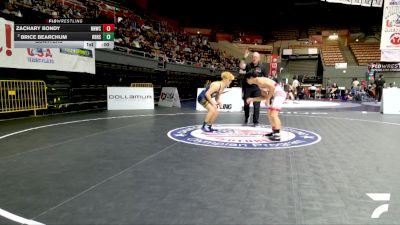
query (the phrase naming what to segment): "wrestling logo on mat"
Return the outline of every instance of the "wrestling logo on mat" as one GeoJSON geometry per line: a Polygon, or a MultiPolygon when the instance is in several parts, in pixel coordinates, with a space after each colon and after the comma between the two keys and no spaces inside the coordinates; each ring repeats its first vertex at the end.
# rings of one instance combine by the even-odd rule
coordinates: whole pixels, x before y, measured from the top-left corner
{"type": "Polygon", "coordinates": [[[201,130],[201,126],[190,126],[177,128],[168,132],[169,137],[174,140],[190,144],[212,147],[226,148],[245,149],[279,149],[297,147],[301,147],[314,144],[319,142],[321,138],[318,134],[308,131],[300,129],[288,127],[284,127],[281,131],[281,141],[273,141],[268,138],[263,136],[265,134],[272,131],[270,126],[264,125],[266,126],[255,127],[230,124],[223,125],[219,124],[212,127],[218,131],[212,132],[204,132],[201,130]]]}

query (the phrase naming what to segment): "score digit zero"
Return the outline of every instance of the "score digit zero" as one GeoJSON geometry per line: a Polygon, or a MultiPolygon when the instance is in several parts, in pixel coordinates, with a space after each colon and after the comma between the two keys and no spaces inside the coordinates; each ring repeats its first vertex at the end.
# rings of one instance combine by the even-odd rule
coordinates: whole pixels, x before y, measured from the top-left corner
{"type": "Polygon", "coordinates": [[[114,32],[115,28],[114,24],[103,24],[103,32],[114,32]]]}

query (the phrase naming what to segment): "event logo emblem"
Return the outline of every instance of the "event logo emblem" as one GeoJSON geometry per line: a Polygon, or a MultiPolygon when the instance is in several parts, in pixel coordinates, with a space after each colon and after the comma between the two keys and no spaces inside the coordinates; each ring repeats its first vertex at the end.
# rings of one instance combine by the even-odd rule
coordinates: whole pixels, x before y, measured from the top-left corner
{"type": "Polygon", "coordinates": [[[27,58],[28,62],[33,63],[37,63],[54,64],[55,62],[50,48],[27,48],[27,52],[28,56],[27,58]]]}
{"type": "Polygon", "coordinates": [[[225,125],[218,125],[214,128],[218,131],[210,133],[201,131],[201,126],[190,126],[177,128],[168,132],[169,137],[174,140],[190,144],[212,147],[226,148],[245,149],[279,149],[297,147],[301,147],[318,143],[322,139],[318,134],[308,131],[296,128],[286,127],[281,131],[281,141],[278,142],[269,140],[269,138],[262,136],[271,131],[270,126],[253,127],[231,124],[227,124],[225,125]]]}
{"type": "Polygon", "coordinates": [[[390,38],[390,42],[394,45],[399,45],[400,43],[400,33],[395,33],[391,35],[390,38]]]}
{"type": "Polygon", "coordinates": [[[51,59],[52,55],[51,50],[49,48],[45,49],[41,48],[27,48],[27,51],[28,55],[32,56],[41,57],[50,57],[51,59]]]}
{"type": "Polygon", "coordinates": [[[169,101],[173,101],[174,97],[174,93],[169,93],[161,92],[160,97],[161,100],[165,100],[167,99],[169,101]]]}

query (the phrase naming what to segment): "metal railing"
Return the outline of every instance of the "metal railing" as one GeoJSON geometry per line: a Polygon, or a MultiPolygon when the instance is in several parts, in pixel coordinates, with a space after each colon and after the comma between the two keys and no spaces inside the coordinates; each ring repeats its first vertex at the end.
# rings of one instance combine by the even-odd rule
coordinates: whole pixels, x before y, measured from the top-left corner
{"type": "Polygon", "coordinates": [[[9,113],[25,111],[34,111],[34,115],[36,116],[36,110],[48,109],[47,98],[47,89],[46,85],[44,81],[24,80],[0,80],[0,113],[9,113]]]}

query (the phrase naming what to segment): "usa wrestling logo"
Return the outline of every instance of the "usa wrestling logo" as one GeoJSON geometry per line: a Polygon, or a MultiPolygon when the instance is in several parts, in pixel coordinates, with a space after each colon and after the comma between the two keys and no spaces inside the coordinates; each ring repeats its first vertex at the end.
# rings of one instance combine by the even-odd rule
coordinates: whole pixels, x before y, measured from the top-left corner
{"type": "Polygon", "coordinates": [[[176,141],[191,144],[212,147],[243,149],[280,149],[306,146],[318,143],[322,139],[318,134],[308,131],[296,128],[286,127],[281,131],[281,139],[279,142],[270,140],[269,138],[262,136],[265,134],[272,131],[270,126],[266,126],[254,127],[238,125],[230,125],[226,124],[224,125],[218,125],[214,127],[218,131],[212,132],[204,132],[201,130],[201,126],[190,126],[177,128],[168,132],[168,137],[176,141]]]}

